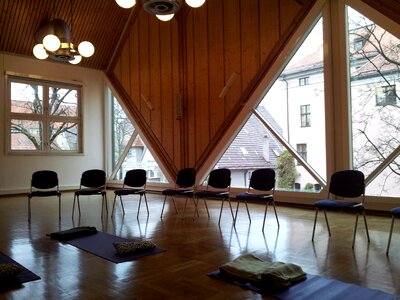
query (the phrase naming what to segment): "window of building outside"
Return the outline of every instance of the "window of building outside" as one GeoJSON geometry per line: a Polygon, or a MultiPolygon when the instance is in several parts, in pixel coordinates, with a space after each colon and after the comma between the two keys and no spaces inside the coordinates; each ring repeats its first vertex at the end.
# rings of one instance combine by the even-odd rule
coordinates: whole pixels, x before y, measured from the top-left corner
{"type": "Polygon", "coordinates": [[[301,127],[310,127],[311,125],[311,114],[310,105],[302,105],[300,106],[301,122],[301,127]]]}
{"type": "Polygon", "coordinates": [[[15,153],[32,154],[43,153],[49,154],[54,153],[82,153],[82,119],[80,106],[81,86],[68,84],[64,83],[9,76],[8,81],[9,108],[8,112],[9,116],[8,129],[8,153],[15,153]]]}
{"type": "Polygon", "coordinates": [[[396,85],[391,85],[387,86],[384,86],[376,87],[376,93],[375,98],[376,96],[376,105],[379,106],[391,105],[395,105],[397,104],[396,85]]]}
{"type": "Polygon", "coordinates": [[[363,49],[364,44],[365,40],[365,38],[358,38],[354,40],[354,49],[355,51],[359,51],[363,49]]]}
{"type": "MultiPolygon", "coordinates": [[[[298,144],[296,145],[297,151],[301,157],[305,160],[307,160],[307,144],[298,144]]],[[[299,161],[298,164],[300,164],[299,161]]]]}
{"type": "Polygon", "coordinates": [[[301,77],[303,78],[299,78],[299,86],[304,86],[309,84],[309,77],[301,77]]]}
{"type": "MultiPolygon", "coordinates": [[[[317,182],[312,174],[307,171],[302,165],[296,165],[296,158],[288,150],[288,146],[296,151],[296,144],[307,144],[309,155],[307,162],[321,177],[326,178],[325,134],[324,91],[324,62],[321,54],[323,41],[322,30],[322,17],[312,29],[299,48],[256,108],[257,114],[252,114],[215,166],[215,168],[231,168],[232,187],[247,187],[251,172],[259,168],[273,168],[277,175],[277,182],[276,189],[294,191],[296,187],[314,186],[317,182]],[[299,113],[301,106],[309,107],[304,116],[309,125],[310,108],[313,104],[313,110],[318,117],[315,121],[316,127],[310,128],[311,132],[305,133],[301,128],[302,117],[299,113]],[[315,67],[311,76],[309,70],[311,64],[315,67]],[[267,123],[271,130],[264,125],[259,116],[267,123]],[[300,82],[307,83],[306,86],[298,87],[300,82]],[[279,142],[281,137],[285,143],[279,142]],[[317,141],[314,136],[320,137],[317,141]],[[308,80],[313,77],[312,81],[308,80]],[[307,99],[306,103],[303,99],[307,99]]],[[[306,190],[295,190],[302,192],[306,190]]],[[[301,153],[296,153],[300,157],[301,153]]]]}
{"type": "Polygon", "coordinates": [[[110,173],[115,174],[114,178],[109,179],[123,180],[127,171],[131,169],[144,169],[147,173],[147,182],[167,182],[166,178],[143,140],[137,132],[124,110],[118,102],[117,98],[112,97],[111,112],[110,110],[111,118],[111,128],[112,154],[110,158],[113,171],[110,173]]]}
{"type": "Polygon", "coordinates": [[[351,128],[352,136],[352,149],[353,167],[363,172],[367,179],[366,194],[373,196],[400,196],[400,163],[396,150],[400,145],[400,132],[399,128],[400,110],[398,103],[398,92],[396,88],[399,84],[400,49],[398,46],[400,42],[399,38],[390,33],[388,28],[382,28],[359,12],[348,6],[347,10],[348,34],[348,44],[363,37],[367,37],[362,49],[355,51],[349,48],[349,58],[350,82],[352,118],[351,128]],[[387,165],[383,162],[390,156],[397,157],[385,168],[379,167],[387,165]],[[369,176],[377,171],[374,170],[379,170],[379,174],[370,180],[369,176]]]}

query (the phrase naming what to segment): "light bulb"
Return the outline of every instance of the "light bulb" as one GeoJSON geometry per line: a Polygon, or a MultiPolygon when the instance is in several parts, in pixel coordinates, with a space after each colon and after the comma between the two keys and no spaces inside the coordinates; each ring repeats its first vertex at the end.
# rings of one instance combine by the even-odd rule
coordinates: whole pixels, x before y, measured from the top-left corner
{"type": "Polygon", "coordinates": [[[43,44],[44,48],[48,50],[53,52],[59,49],[61,44],[61,43],[58,37],[52,34],[47,34],[43,39],[43,44]]]}
{"type": "Polygon", "coordinates": [[[75,55],[73,60],[69,60],[69,63],[73,64],[76,65],[74,64],[79,64],[81,62],[82,58],[82,56],[80,55],[75,55]]]}
{"type": "Polygon", "coordinates": [[[41,60],[45,59],[49,56],[46,51],[42,44],[36,44],[33,49],[33,53],[36,58],[41,60]]]}
{"type": "Polygon", "coordinates": [[[84,57],[89,57],[93,55],[95,50],[93,44],[88,41],[82,41],[78,46],[78,48],[79,54],[83,56],[84,57]]]}
{"type": "Polygon", "coordinates": [[[161,15],[157,14],[156,16],[159,20],[163,21],[167,21],[171,20],[174,16],[174,14],[161,15]]]}
{"type": "Polygon", "coordinates": [[[123,8],[129,8],[133,7],[136,3],[136,1],[134,0],[116,0],[117,4],[123,8]]]}
{"type": "Polygon", "coordinates": [[[186,4],[193,8],[197,8],[201,6],[205,3],[205,0],[185,0],[186,4]]]}

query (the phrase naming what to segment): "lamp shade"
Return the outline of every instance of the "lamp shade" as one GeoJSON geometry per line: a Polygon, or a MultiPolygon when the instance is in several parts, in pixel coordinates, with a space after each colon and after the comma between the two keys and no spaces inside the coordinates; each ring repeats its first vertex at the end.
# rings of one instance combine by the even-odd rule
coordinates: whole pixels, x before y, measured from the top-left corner
{"type": "Polygon", "coordinates": [[[205,0],[185,0],[186,4],[193,8],[197,8],[201,6],[205,3],[205,0]]]}
{"type": "Polygon", "coordinates": [[[84,57],[89,57],[93,55],[95,50],[93,44],[88,41],[82,41],[78,46],[78,50],[80,54],[84,57]]]}
{"type": "Polygon", "coordinates": [[[157,14],[156,16],[159,20],[163,21],[167,21],[171,20],[174,16],[174,14],[170,14],[162,15],[157,14]]]}
{"type": "Polygon", "coordinates": [[[75,64],[73,65],[78,64],[81,62],[82,58],[82,56],[80,55],[76,55],[75,54],[74,59],[68,61],[70,62],[68,63],[75,64]]]}
{"type": "Polygon", "coordinates": [[[33,53],[35,57],[42,60],[47,58],[49,56],[46,51],[42,44],[36,44],[33,48],[33,53]]]}
{"type": "Polygon", "coordinates": [[[116,0],[117,4],[121,7],[124,8],[128,8],[126,9],[133,7],[136,3],[136,1],[134,0],[116,0]]]}
{"type": "Polygon", "coordinates": [[[54,51],[53,52],[59,49],[61,44],[60,40],[56,35],[52,34],[47,34],[43,39],[43,44],[44,48],[50,51],[54,51]]]}

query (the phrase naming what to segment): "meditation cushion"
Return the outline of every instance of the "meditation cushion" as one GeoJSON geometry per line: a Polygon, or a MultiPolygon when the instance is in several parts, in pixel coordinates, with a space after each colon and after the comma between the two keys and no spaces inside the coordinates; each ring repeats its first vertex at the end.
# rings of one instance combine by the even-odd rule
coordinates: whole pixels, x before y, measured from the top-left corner
{"type": "Polygon", "coordinates": [[[150,251],[153,250],[156,246],[153,242],[146,240],[141,240],[143,241],[122,242],[114,242],[113,245],[116,250],[116,255],[120,255],[119,256],[123,255],[132,254],[150,251]]]}
{"type": "Polygon", "coordinates": [[[225,264],[220,267],[220,270],[222,274],[242,279],[273,288],[278,288],[287,287],[307,278],[305,274],[300,266],[291,263],[275,262],[267,262],[250,253],[240,256],[231,262],[225,264]]]}
{"type": "Polygon", "coordinates": [[[90,235],[95,234],[97,233],[97,229],[94,227],[87,226],[83,226],[81,227],[75,227],[67,230],[51,233],[49,235],[51,238],[56,239],[61,241],[76,238],[90,235]]]}
{"type": "Polygon", "coordinates": [[[20,273],[25,270],[23,267],[17,264],[13,263],[1,263],[0,266],[0,279],[8,279],[14,277],[20,273]]]}

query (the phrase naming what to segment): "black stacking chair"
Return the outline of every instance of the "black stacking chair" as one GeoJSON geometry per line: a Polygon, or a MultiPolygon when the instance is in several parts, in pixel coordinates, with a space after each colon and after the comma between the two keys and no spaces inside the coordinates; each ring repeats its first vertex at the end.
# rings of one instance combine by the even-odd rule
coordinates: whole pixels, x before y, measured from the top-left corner
{"type": "Polygon", "coordinates": [[[74,216],[75,204],[76,200],[78,205],[79,217],[81,214],[79,198],[81,196],[98,195],[102,195],[102,207],[101,216],[103,216],[104,210],[104,206],[106,212],[108,212],[106,190],[106,174],[103,170],[95,169],[90,169],[92,170],[87,170],[83,172],[81,177],[79,190],[75,191],[74,196],[73,208],[72,215],[72,219],[74,216]]]}
{"type": "Polygon", "coordinates": [[[174,189],[168,189],[161,191],[164,196],[164,200],[161,215],[160,217],[162,218],[165,205],[167,197],[171,197],[173,202],[176,213],[179,214],[177,209],[175,200],[175,196],[185,196],[186,199],[184,211],[182,217],[183,217],[185,212],[186,206],[188,199],[188,197],[192,197],[194,201],[195,208],[197,214],[197,204],[194,198],[194,190],[196,175],[196,170],[193,168],[186,168],[179,170],[177,176],[174,189]]]}
{"type": "Polygon", "coordinates": [[[328,210],[342,210],[354,212],[356,213],[356,219],[353,236],[352,248],[354,248],[357,227],[359,214],[362,213],[364,220],[368,242],[370,241],[366,217],[364,207],[365,188],[364,175],[361,171],[355,170],[344,170],[333,173],[331,177],[329,186],[328,199],[318,201],[314,204],[316,208],[312,237],[312,241],[314,241],[315,229],[319,210],[323,210],[328,230],[329,236],[331,236],[331,233],[326,212],[328,210]],[[361,198],[361,201],[349,201],[349,199],[354,199],[356,198],[361,198]],[[341,198],[340,200],[332,199],[334,196],[341,198]]]}
{"type": "Polygon", "coordinates": [[[59,207],[59,219],[61,219],[61,193],[59,190],[58,174],[54,171],[48,170],[42,170],[32,173],[30,192],[28,194],[28,220],[31,221],[31,197],[45,197],[54,196],[58,197],[59,207]]]}
{"type": "Polygon", "coordinates": [[[199,190],[195,192],[195,196],[197,200],[197,205],[199,200],[199,199],[203,199],[207,211],[208,217],[210,217],[208,207],[205,199],[218,199],[222,200],[219,218],[219,224],[220,222],[224,203],[225,199],[229,201],[232,217],[233,219],[233,213],[229,193],[231,181],[231,170],[224,168],[212,170],[209,174],[207,182],[207,186],[205,190],[199,190]]]}
{"type": "Polygon", "coordinates": [[[133,195],[140,195],[138,207],[137,217],[139,217],[140,210],[142,198],[144,195],[144,198],[147,210],[147,214],[149,215],[149,211],[148,206],[146,195],[146,187],[147,175],[145,170],[141,169],[134,169],[126,172],[122,189],[116,189],[114,192],[115,195],[113,205],[111,217],[114,213],[117,196],[119,197],[123,213],[125,215],[124,204],[123,206],[122,196],[133,195]]]}
{"type": "Polygon", "coordinates": [[[394,224],[395,218],[400,218],[400,207],[396,207],[398,208],[394,208],[391,210],[392,218],[391,226],[389,236],[387,248],[386,254],[388,255],[389,254],[389,250],[391,242],[392,235],[394,224]]]}
{"type": "Polygon", "coordinates": [[[251,219],[248,207],[248,201],[261,202],[265,202],[265,207],[263,223],[262,230],[264,231],[266,217],[267,213],[268,205],[272,204],[274,209],[275,215],[277,221],[278,227],[280,226],[276,209],[274,201],[275,181],[275,170],[268,168],[262,168],[256,170],[252,172],[247,192],[243,193],[239,193],[236,197],[237,201],[238,201],[234,220],[234,223],[236,223],[237,216],[240,202],[245,202],[246,208],[250,223],[251,219]]]}

